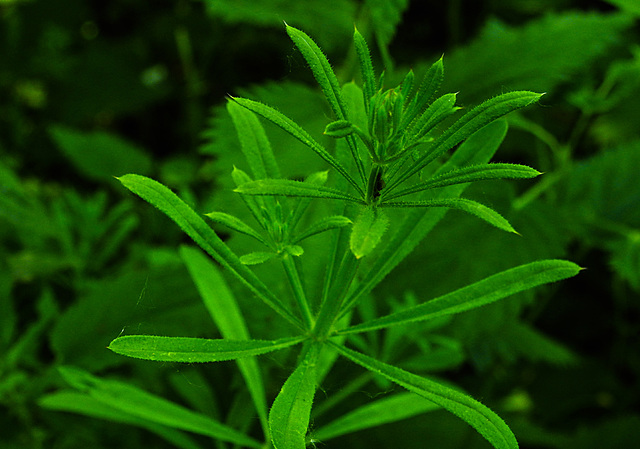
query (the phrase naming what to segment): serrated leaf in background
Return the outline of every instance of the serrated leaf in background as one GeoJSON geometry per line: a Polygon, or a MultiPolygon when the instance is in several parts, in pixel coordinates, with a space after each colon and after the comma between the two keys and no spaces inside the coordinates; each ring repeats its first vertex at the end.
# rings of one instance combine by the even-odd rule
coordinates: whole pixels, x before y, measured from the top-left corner
{"type": "Polygon", "coordinates": [[[341,45],[351,35],[356,11],[356,3],[352,0],[333,0],[329,2],[322,0],[306,0],[302,2],[293,2],[285,0],[208,0],[205,3],[210,14],[223,18],[227,23],[244,23],[264,26],[279,27],[283,26],[283,21],[301,28],[318,40],[326,51],[341,45]]]}
{"type": "Polygon", "coordinates": [[[460,97],[465,102],[475,102],[479,99],[508,90],[525,89],[550,93],[561,83],[571,81],[571,76],[581,71],[612,48],[622,43],[622,33],[633,24],[627,15],[570,12],[559,14],[552,14],[528,23],[522,27],[514,28],[496,21],[490,22],[473,42],[445,56],[446,73],[443,91],[460,91],[460,97]]]}
{"type": "Polygon", "coordinates": [[[366,4],[370,11],[373,28],[378,39],[378,43],[382,49],[383,53],[386,53],[386,48],[392,40],[398,26],[402,19],[402,15],[409,5],[410,0],[366,0],[366,4]]]}
{"type": "Polygon", "coordinates": [[[99,131],[86,133],[61,126],[51,126],[49,132],[60,150],[81,175],[93,180],[105,182],[116,176],[131,172],[142,174],[148,174],[151,169],[151,159],[145,150],[119,136],[99,131]]]}

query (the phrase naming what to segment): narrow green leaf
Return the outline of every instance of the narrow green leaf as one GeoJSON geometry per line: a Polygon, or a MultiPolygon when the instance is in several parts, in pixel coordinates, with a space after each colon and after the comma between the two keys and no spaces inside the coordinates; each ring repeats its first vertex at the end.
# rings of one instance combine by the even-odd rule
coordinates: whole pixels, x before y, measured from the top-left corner
{"type": "MultiPolygon", "coordinates": [[[[287,221],[291,229],[295,229],[311,202],[313,200],[310,198],[299,198],[294,208],[292,217],[287,221]]],[[[324,185],[328,178],[328,171],[323,171],[319,172],[313,173],[306,178],[303,182],[313,185],[324,185]]]]}
{"type": "Polygon", "coordinates": [[[431,178],[426,181],[396,192],[383,200],[389,200],[410,194],[415,193],[429,189],[442,187],[457,184],[487,180],[502,179],[521,179],[532,178],[538,176],[542,173],[530,167],[524,165],[504,163],[492,163],[488,164],[482,164],[459,168],[431,178]]]}
{"type": "Polygon", "coordinates": [[[320,346],[316,344],[309,344],[308,351],[300,364],[287,380],[275,400],[270,411],[269,421],[274,449],[306,449],[306,434],[309,423],[312,404],[316,388],[316,365],[320,346]]]}
{"type": "Polygon", "coordinates": [[[205,215],[215,222],[226,226],[240,233],[251,236],[267,246],[269,245],[264,238],[248,225],[238,218],[232,215],[221,212],[213,212],[205,214],[205,215]]]}
{"type": "Polygon", "coordinates": [[[280,315],[292,324],[301,329],[302,325],[298,319],[290,313],[282,303],[254,273],[241,262],[238,258],[206,223],[203,219],[169,189],[156,181],[139,175],[129,174],[118,178],[123,185],[140,197],[156,207],[168,216],[188,235],[202,248],[223,266],[228,269],[245,285],[264,302],[280,315]]]}
{"type": "Polygon", "coordinates": [[[246,265],[254,265],[261,264],[276,257],[277,254],[274,252],[252,252],[243,255],[239,258],[241,262],[246,265]]]}
{"type": "Polygon", "coordinates": [[[349,121],[345,120],[338,120],[328,124],[325,128],[324,134],[331,137],[338,138],[346,137],[354,132],[353,125],[349,121]]]}
{"type": "Polygon", "coordinates": [[[187,435],[180,431],[136,416],[119,409],[109,406],[93,398],[87,394],[72,390],[62,390],[43,396],[38,399],[38,405],[46,409],[74,413],[92,417],[103,420],[134,425],[148,430],[158,435],[171,443],[176,447],[184,449],[203,449],[197,444],[187,435]]]}
{"type": "Polygon", "coordinates": [[[270,121],[294,137],[302,143],[311,149],[341,174],[357,191],[362,192],[361,188],[348,172],[342,164],[336,159],[322,146],[318,143],[302,128],[292,120],[269,106],[252,100],[241,98],[233,98],[231,99],[244,107],[270,121]]]}
{"type": "Polygon", "coordinates": [[[480,203],[471,200],[459,198],[446,198],[439,199],[416,201],[403,201],[393,202],[393,201],[382,203],[380,207],[401,207],[405,208],[412,207],[443,207],[460,210],[474,215],[492,225],[502,230],[513,233],[517,233],[506,219],[497,212],[490,208],[480,203]]]}
{"type": "Polygon", "coordinates": [[[437,99],[418,117],[409,126],[407,132],[410,137],[407,140],[405,145],[410,146],[422,139],[437,125],[445,119],[460,109],[459,107],[455,107],[456,98],[457,94],[451,93],[444,95],[437,99]]]}
{"type": "Polygon", "coordinates": [[[538,101],[543,94],[526,91],[516,91],[503,94],[486,101],[465,114],[443,133],[432,145],[428,152],[394,179],[387,187],[391,189],[421,170],[438,157],[461,142],[486,125],[510,112],[523,108],[538,101]]]}
{"type": "Polygon", "coordinates": [[[285,252],[295,257],[299,257],[303,255],[304,253],[304,249],[298,245],[293,244],[295,245],[288,245],[284,247],[285,252]]]}
{"type": "Polygon", "coordinates": [[[232,118],[238,137],[240,141],[242,150],[253,174],[254,178],[258,179],[269,178],[280,178],[280,171],[272,151],[271,145],[261,124],[255,114],[233,101],[227,102],[227,109],[232,118]]]}
{"type": "MultiPolygon", "coordinates": [[[[261,224],[262,228],[267,229],[263,212],[267,207],[264,198],[241,195],[241,198],[249,210],[256,221],[261,224]]],[[[231,175],[236,186],[238,186],[253,180],[246,172],[234,166],[231,175]]]]}
{"type": "Polygon", "coordinates": [[[400,393],[377,400],[348,413],[325,425],[313,431],[312,438],[322,441],[358,431],[409,418],[433,410],[440,409],[439,405],[424,399],[412,393],[400,393]]]}
{"type": "Polygon", "coordinates": [[[350,248],[352,252],[357,259],[361,258],[371,253],[380,241],[388,226],[389,221],[383,211],[375,207],[366,207],[361,212],[356,219],[353,226],[350,238],[350,248]]]}
{"type": "Polygon", "coordinates": [[[286,30],[291,39],[300,51],[307,62],[330,105],[335,115],[339,119],[347,119],[345,107],[341,97],[340,86],[336,76],[328,60],[316,43],[306,34],[300,30],[287,25],[286,30]]]}
{"type": "Polygon", "coordinates": [[[404,128],[407,126],[421,113],[437,92],[444,78],[444,73],[443,56],[439,60],[433,63],[425,75],[420,85],[406,110],[401,123],[401,127],[404,128]]]}
{"type": "Polygon", "coordinates": [[[353,202],[359,204],[363,204],[362,200],[332,188],[297,181],[280,179],[266,179],[252,181],[239,186],[233,191],[248,195],[281,195],[293,197],[336,199],[353,202]]]}
{"type": "Polygon", "coordinates": [[[363,84],[363,89],[365,108],[367,112],[369,111],[371,98],[374,96],[378,89],[369,49],[364,37],[359,33],[357,29],[354,29],[354,44],[356,51],[358,57],[363,84]]]}
{"type": "Polygon", "coordinates": [[[185,337],[175,337],[140,335],[129,335],[116,338],[107,348],[118,354],[140,359],[155,361],[199,363],[225,361],[258,355],[289,347],[304,340],[304,337],[287,338],[273,341],[261,340],[246,340],[212,339],[185,337]]]}
{"type": "MultiPolygon", "coordinates": [[[[196,248],[181,245],[180,254],[193,280],[212,319],[223,337],[228,339],[243,340],[249,340],[250,336],[242,313],[234,296],[216,265],[202,252],[196,248]]],[[[255,358],[251,357],[235,360],[244,378],[260,419],[266,437],[269,437],[267,417],[268,411],[265,391],[261,371],[255,358]]]]}
{"type": "Polygon", "coordinates": [[[412,69],[410,69],[405,76],[400,87],[400,91],[405,99],[405,106],[411,98],[410,96],[415,78],[415,75],[412,69]]]}
{"type": "Polygon", "coordinates": [[[360,353],[335,344],[329,341],[342,355],[369,370],[382,376],[416,394],[444,408],[469,424],[497,449],[518,449],[518,444],[512,432],[502,419],[487,407],[469,396],[451,388],[384,363],[360,353]]]}
{"type": "Polygon", "coordinates": [[[467,286],[419,305],[370,321],[347,328],[337,333],[342,334],[365,332],[400,324],[431,319],[447,315],[451,315],[467,311],[499,300],[520,292],[542,285],[562,280],[576,275],[581,269],[578,265],[568,261],[554,259],[533,262],[515,267],[493,275],[467,286]]]}
{"type": "Polygon", "coordinates": [[[73,387],[88,394],[93,399],[130,415],[173,428],[192,432],[240,445],[258,449],[262,448],[262,444],[240,432],[209,417],[192,411],[133,386],[119,381],[101,379],[79,369],[68,367],[60,367],[58,369],[63,378],[73,387]]]}
{"type": "Polygon", "coordinates": [[[339,228],[350,225],[352,222],[349,218],[339,215],[322,218],[297,235],[294,240],[295,244],[311,236],[333,229],[339,228]]]}

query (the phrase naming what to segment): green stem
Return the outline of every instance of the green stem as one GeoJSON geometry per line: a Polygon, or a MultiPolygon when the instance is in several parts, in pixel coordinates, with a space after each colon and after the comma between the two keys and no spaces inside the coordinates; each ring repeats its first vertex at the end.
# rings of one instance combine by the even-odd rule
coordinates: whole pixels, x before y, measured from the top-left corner
{"type": "Polygon", "coordinates": [[[304,325],[307,330],[311,330],[314,325],[314,320],[302,284],[295,262],[290,254],[285,254],[282,260],[283,265],[293,292],[296,303],[301,313],[304,325]]]}
{"type": "Polygon", "coordinates": [[[384,172],[384,167],[380,165],[374,163],[371,169],[367,186],[366,195],[365,200],[366,204],[373,204],[376,200],[379,195],[381,188],[380,182],[382,181],[382,176],[384,172]]]}
{"type": "Polygon", "coordinates": [[[328,335],[341,310],[342,303],[347,294],[352,281],[358,268],[360,259],[356,259],[348,247],[345,252],[339,269],[333,284],[331,286],[327,295],[322,304],[313,330],[313,334],[316,338],[321,340],[325,339],[328,335]]]}

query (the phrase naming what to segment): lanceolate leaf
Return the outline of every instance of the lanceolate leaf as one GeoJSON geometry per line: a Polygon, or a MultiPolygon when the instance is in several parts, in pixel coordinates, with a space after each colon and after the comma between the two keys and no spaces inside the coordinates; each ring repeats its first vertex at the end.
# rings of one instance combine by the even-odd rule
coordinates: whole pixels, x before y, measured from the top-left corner
{"type": "Polygon", "coordinates": [[[168,188],[154,180],[139,175],[129,174],[118,178],[125,187],[159,209],[173,220],[188,235],[202,248],[232,273],[254,293],[275,311],[289,322],[302,329],[302,326],[298,319],[289,312],[281,302],[250,269],[245,266],[236,255],[224,243],[202,218],[168,188]]]}
{"type": "Polygon", "coordinates": [[[515,91],[500,95],[484,102],[467,113],[458,120],[441,135],[432,145],[428,152],[390,183],[386,188],[391,189],[421,170],[438,157],[461,142],[486,125],[510,112],[527,106],[538,101],[542,94],[525,91],[515,91]]]}
{"type": "Polygon", "coordinates": [[[68,389],[64,389],[42,396],[38,400],[38,405],[46,409],[80,414],[107,421],[122,423],[138,426],[157,434],[168,441],[177,448],[186,449],[202,449],[202,447],[181,431],[136,416],[123,410],[105,404],[93,398],[88,394],[68,389]]]}
{"type": "MultiPolygon", "coordinates": [[[[307,209],[312,200],[311,198],[299,198],[293,212],[293,214],[289,221],[290,229],[295,229],[300,220],[307,209]]],[[[328,171],[323,171],[319,172],[313,173],[306,178],[303,182],[313,185],[324,185],[328,178],[328,171]]]]}
{"type": "Polygon", "coordinates": [[[437,92],[444,78],[444,70],[443,59],[442,56],[439,60],[432,64],[432,65],[425,75],[422,82],[413,97],[402,120],[401,127],[406,127],[420,114],[437,92]]]}
{"type": "Polygon", "coordinates": [[[139,359],[158,361],[195,363],[214,362],[231,360],[258,355],[289,347],[304,340],[304,337],[287,338],[279,340],[268,341],[264,340],[241,340],[215,339],[137,335],[119,337],[112,341],[108,348],[116,353],[139,359]]]}
{"type": "Polygon", "coordinates": [[[260,179],[267,178],[280,178],[280,172],[264,129],[255,115],[235,102],[229,101],[227,104],[227,108],[231,116],[240,141],[242,150],[253,174],[254,178],[260,179]]]}
{"type": "Polygon", "coordinates": [[[248,225],[238,218],[234,216],[221,212],[213,212],[205,214],[205,215],[215,222],[222,224],[236,231],[252,237],[264,244],[268,246],[268,244],[260,234],[259,234],[248,225]]]}
{"type": "Polygon", "coordinates": [[[320,347],[316,344],[309,344],[307,353],[296,369],[287,380],[275,400],[270,411],[269,421],[274,449],[306,449],[306,436],[312,404],[316,388],[316,365],[320,347]]]}
{"type": "Polygon", "coordinates": [[[136,417],[173,428],[193,432],[240,445],[258,449],[262,448],[262,444],[238,431],[202,414],[196,413],[183,407],[128,384],[113,380],[103,380],[79,369],[68,367],[60,367],[59,371],[63,378],[73,387],[85,393],[94,399],[106,405],[136,417]]]}
{"type": "MultiPolygon", "coordinates": [[[[252,197],[243,195],[241,198],[257,222],[264,228],[266,227],[265,218],[263,213],[267,206],[263,197],[252,197]]],[[[236,186],[252,181],[252,178],[244,171],[234,166],[231,176],[236,186]]]]}
{"type": "Polygon", "coordinates": [[[252,252],[245,254],[240,257],[241,262],[246,265],[255,265],[263,263],[276,257],[277,254],[274,252],[252,252]]]}
{"type": "Polygon", "coordinates": [[[369,112],[370,101],[377,91],[378,89],[376,79],[374,72],[369,49],[365,40],[356,28],[354,31],[354,43],[357,55],[359,60],[361,73],[363,84],[363,93],[366,112],[369,112]]]}
{"type": "Polygon", "coordinates": [[[385,198],[383,193],[383,199],[388,200],[429,189],[462,183],[496,179],[519,179],[532,178],[542,174],[531,167],[516,164],[500,163],[490,163],[470,166],[452,170],[441,175],[433,177],[426,181],[396,192],[385,198]]]}
{"type": "Polygon", "coordinates": [[[363,205],[363,201],[335,189],[309,183],[290,180],[274,179],[265,179],[252,181],[238,186],[234,191],[242,194],[253,195],[281,195],[295,197],[320,198],[345,200],[363,205]]]}
{"type": "Polygon", "coordinates": [[[512,432],[501,418],[484,405],[467,395],[451,388],[384,363],[360,353],[335,344],[329,341],[342,355],[369,370],[382,376],[416,394],[444,408],[466,422],[475,429],[497,449],[518,449],[518,444],[512,432]]]}
{"type": "Polygon", "coordinates": [[[302,143],[310,148],[335,169],[360,192],[363,190],[351,176],[342,164],[336,159],[322,146],[318,143],[302,128],[285,115],[266,105],[252,100],[241,98],[232,98],[232,100],[270,121],[290,134],[302,143]]]}
{"type": "Polygon", "coordinates": [[[365,332],[404,323],[433,319],[438,317],[460,313],[491,303],[537,286],[558,281],[574,276],[580,271],[580,267],[571,262],[562,260],[544,260],[522,265],[496,274],[457,290],[419,305],[368,322],[353,326],[338,332],[342,334],[365,332]]]}
{"type": "Polygon", "coordinates": [[[517,233],[506,219],[490,208],[474,201],[466,199],[456,198],[446,198],[444,199],[438,199],[418,201],[401,201],[395,202],[391,201],[382,203],[381,207],[444,207],[461,210],[472,214],[492,225],[507,232],[517,233]]]}
{"type": "Polygon", "coordinates": [[[326,217],[318,221],[302,232],[296,236],[293,243],[297,243],[311,236],[325,231],[342,227],[350,225],[352,222],[350,219],[344,216],[336,215],[338,216],[332,216],[326,217]]]}
{"type": "Polygon", "coordinates": [[[314,41],[306,34],[300,30],[287,25],[285,29],[292,40],[304,57],[312,71],[314,76],[324,93],[329,103],[337,118],[342,119],[347,119],[345,107],[340,94],[340,86],[336,76],[331,66],[326,57],[314,41]]]}
{"type": "Polygon", "coordinates": [[[365,405],[353,411],[346,414],[313,432],[313,438],[323,441],[335,437],[373,427],[409,418],[433,410],[440,409],[439,405],[424,399],[412,393],[405,392],[386,397],[365,405]]]}
{"type": "Polygon", "coordinates": [[[455,107],[456,97],[456,93],[450,93],[442,96],[434,101],[410,126],[407,130],[410,137],[407,141],[407,146],[411,145],[421,139],[443,120],[461,108],[455,107]]]}
{"type": "MultiPolygon", "coordinates": [[[[219,270],[210,258],[197,248],[181,245],[180,254],[194,282],[211,317],[223,337],[228,339],[243,340],[249,340],[250,336],[242,313],[234,296],[219,270]]],[[[266,437],[268,437],[267,409],[266,396],[261,371],[255,358],[251,357],[235,360],[244,378],[260,419],[266,437]]]]}
{"type": "Polygon", "coordinates": [[[382,210],[372,207],[366,207],[361,212],[354,223],[350,239],[350,248],[355,257],[358,259],[367,255],[373,251],[380,241],[387,228],[389,223],[388,219],[382,210]]]}

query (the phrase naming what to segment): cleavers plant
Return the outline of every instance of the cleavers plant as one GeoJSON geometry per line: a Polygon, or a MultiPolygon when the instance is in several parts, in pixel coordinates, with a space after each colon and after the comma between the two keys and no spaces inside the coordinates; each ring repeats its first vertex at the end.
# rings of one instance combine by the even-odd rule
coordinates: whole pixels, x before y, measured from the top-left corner
{"type": "MultiPolygon", "coordinates": [[[[242,98],[231,98],[228,105],[251,175],[235,167],[232,173],[237,192],[263,231],[258,231],[235,216],[219,212],[206,214],[213,221],[254,238],[265,249],[238,256],[195,211],[162,184],[134,173],[118,178],[124,186],[168,215],[210,256],[290,325],[291,336],[275,340],[253,340],[234,297],[217,267],[196,248],[182,247],[182,256],[223,339],[129,335],[118,337],[108,347],[116,353],[148,360],[195,363],[236,360],[261,423],[264,438],[262,442],[224,424],[209,419],[208,427],[179,422],[168,425],[201,433],[245,447],[288,449],[303,449],[307,444],[336,435],[325,428],[308,431],[314,394],[339,355],[422,397],[420,411],[444,407],[474,428],[497,449],[517,449],[517,440],[503,420],[487,407],[457,389],[410,372],[352,348],[358,334],[450,316],[497,301],[530,288],[571,277],[581,268],[563,259],[536,261],[503,271],[445,295],[373,319],[358,314],[356,307],[417,245],[450,208],[468,212],[505,231],[515,232],[507,220],[489,207],[459,196],[469,183],[482,180],[535,177],[541,173],[524,165],[489,162],[508,130],[501,116],[536,102],[542,95],[526,91],[504,93],[481,104],[454,121],[450,117],[457,111],[455,94],[436,95],[443,78],[443,59],[434,62],[418,85],[411,70],[397,87],[384,90],[384,76],[376,77],[366,42],[356,29],[353,37],[361,71],[362,89],[351,82],[341,86],[325,55],[308,35],[288,25],[287,32],[309,65],[336,118],[326,126],[325,134],[336,139],[335,151],[329,151],[292,120],[268,105],[242,98]],[[330,176],[328,171],[311,174],[303,181],[284,179],[258,116],[273,123],[319,155],[339,176],[330,176]],[[256,356],[300,344],[297,364],[270,407],[256,356]],[[311,236],[330,231],[332,244],[324,249],[325,272],[318,302],[312,301],[301,273],[305,262],[303,242],[311,236]],[[251,266],[277,259],[292,293],[290,303],[261,280],[251,266]],[[329,214],[301,230],[302,219],[314,198],[334,200],[329,214]],[[451,124],[440,132],[443,122],[451,124]]],[[[414,396],[407,393],[389,399],[406,405],[414,396]]],[[[383,415],[391,412],[379,407],[380,423],[402,418],[383,415]]],[[[343,433],[376,424],[344,425],[343,433]]]]}

